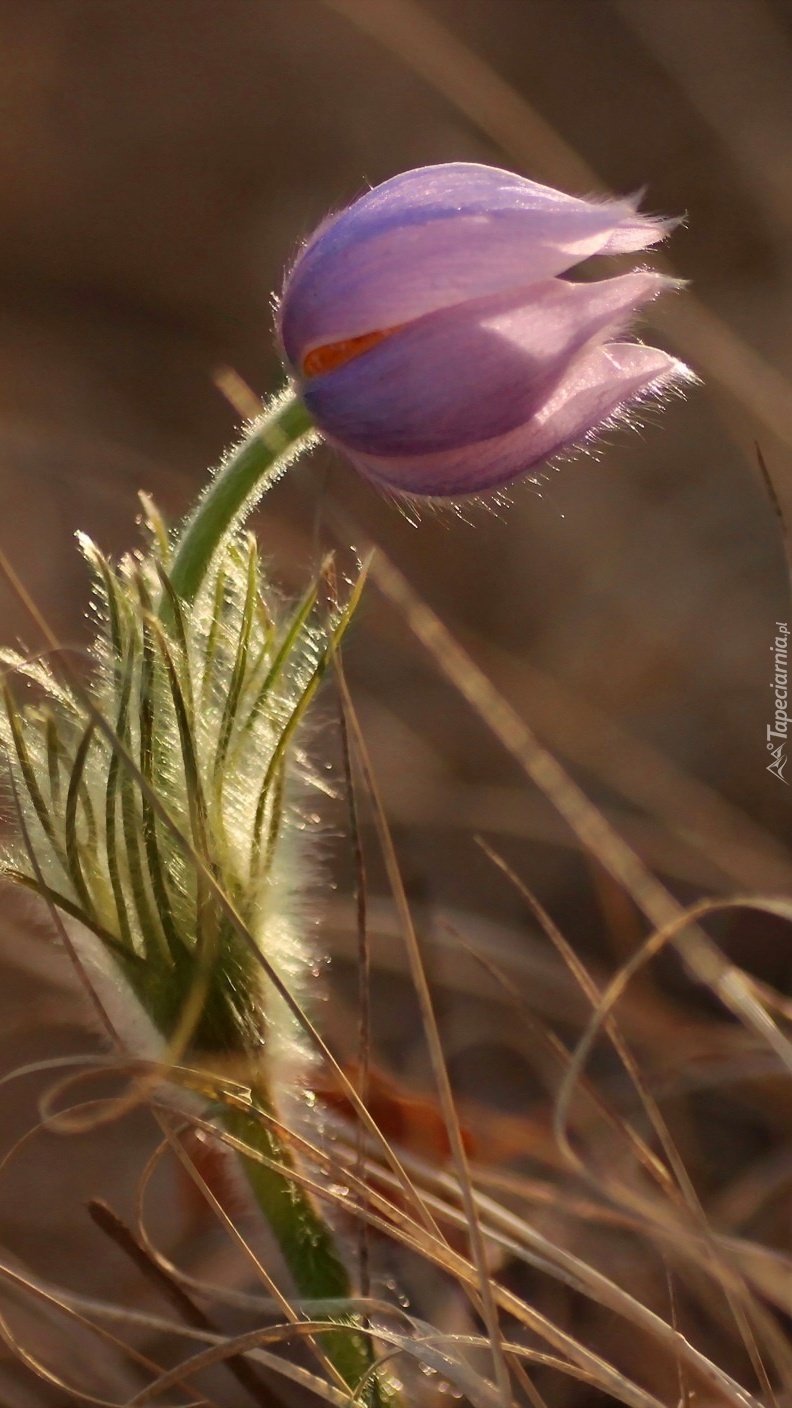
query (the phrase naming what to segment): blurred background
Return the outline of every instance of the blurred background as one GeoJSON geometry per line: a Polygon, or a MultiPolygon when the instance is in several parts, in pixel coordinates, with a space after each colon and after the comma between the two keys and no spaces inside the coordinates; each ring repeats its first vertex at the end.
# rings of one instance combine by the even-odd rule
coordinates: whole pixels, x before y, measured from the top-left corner
{"type": "MultiPolygon", "coordinates": [[[[0,0],[0,544],[60,638],[85,643],[86,577],[72,537],[80,527],[113,553],[134,544],[138,489],[148,489],[169,516],[185,509],[240,420],[212,379],[228,365],[261,397],[280,385],[270,304],[294,245],[328,211],[403,168],[455,159],[503,165],[579,194],[644,190],[644,209],[684,216],[667,256],[692,287],[655,310],[642,335],[689,361],[704,385],[536,485],[516,484],[508,510],[403,514],[325,450],[286,476],[258,518],[276,581],[296,590],[332,538],[323,507],[340,505],[398,564],[657,874],[683,900],[791,888],[789,790],[766,770],[774,623],[791,618],[782,529],[756,463],[759,446],[783,508],[792,518],[792,11],[787,0],[352,0],[0,0]]],[[[444,1037],[459,1098],[506,1111],[543,1109],[519,1017],[453,938],[460,932],[516,976],[526,1000],[565,1028],[580,1023],[583,1007],[515,890],[474,842],[485,833],[600,972],[619,963],[645,932],[630,903],[577,849],[567,831],[421,653],[404,624],[371,589],[344,657],[436,983],[444,1037]]],[[[83,1160],[21,1162],[0,1194],[0,1227],[12,1253],[61,1274],[85,1245],[110,1278],[119,1271],[78,1208],[99,1174],[127,1197],[138,1172],[124,1145],[103,1141],[83,1160]]],[[[3,1067],[86,1047],[84,1008],[52,946],[7,902],[0,1029],[3,1067]]],[[[403,959],[363,801],[374,946],[374,1059],[417,1090],[428,1081],[403,959]]],[[[325,1026],[344,1056],[354,1053],[353,874],[342,803],[327,819],[328,886],[321,902],[323,951],[336,956],[325,1026]]],[[[647,981],[631,1024],[652,1069],[677,1068],[708,1010],[668,960],[647,981]]],[[[695,1150],[701,1187],[720,1190],[761,1156],[788,1157],[784,1099],[756,1127],[707,1105],[696,1110],[713,1139],[695,1150]]],[[[712,924],[724,949],[766,981],[786,986],[791,974],[789,933],[782,921],[735,909],[712,924]]],[[[36,647],[41,639],[13,592],[0,586],[0,638],[36,647]]],[[[4,1098],[3,1144],[30,1124],[30,1088],[4,1098]]],[[[7,1367],[7,1394],[24,1403],[64,1402],[37,1384],[7,1367]]],[[[788,1246],[792,1203],[775,1201],[764,1235],[788,1246]]],[[[331,692],[316,746],[340,767],[331,692]]]]}

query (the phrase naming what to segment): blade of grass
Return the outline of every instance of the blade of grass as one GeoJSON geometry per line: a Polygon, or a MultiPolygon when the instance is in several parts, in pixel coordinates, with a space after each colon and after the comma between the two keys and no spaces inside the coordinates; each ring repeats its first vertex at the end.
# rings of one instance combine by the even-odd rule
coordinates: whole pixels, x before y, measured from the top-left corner
{"type": "Polygon", "coordinates": [[[706,932],[691,924],[676,932],[686,911],[656,879],[517,714],[392,563],[380,552],[371,562],[371,576],[385,597],[395,606],[446,678],[455,686],[492,733],[567,822],[581,844],[626,891],[655,928],[675,927],[674,945],[684,967],[694,979],[707,987],[737,1019],[770,1045],[785,1068],[792,1073],[792,1045],[757,999],[741,971],[725,959],[706,932]]]}
{"type": "Polygon", "coordinates": [[[502,1335],[471,1183],[468,1160],[423,961],[392,838],[368,752],[343,672],[339,671],[337,680],[345,714],[350,726],[356,755],[374,811],[376,826],[390,885],[400,917],[409,959],[410,969],[441,1107],[466,1213],[472,1256],[478,1275],[478,1291],[482,1314],[490,1340],[496,1382],[503,1406],[511,1403],[512,1391],[508,1367],[502,1348],[502,1335]]]}

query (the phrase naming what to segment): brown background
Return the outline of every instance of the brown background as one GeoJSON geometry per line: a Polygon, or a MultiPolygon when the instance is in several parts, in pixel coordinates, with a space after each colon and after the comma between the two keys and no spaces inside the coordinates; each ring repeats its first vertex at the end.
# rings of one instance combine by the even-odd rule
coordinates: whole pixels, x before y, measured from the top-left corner
{"type": "MultiPolygon", "coordinates": [[[[503,164],[585,195],[599,182],[618,193],[645,187],[646,209],[687,215],[668,251],[678,272],[693,282],[644,334],[689,360],[705,383],[686,399],[535,486],[516,485],[509,511],[471,510],[468,523],[429,510],[416,526],[326,452],[294,470],[269,498],[260,525],[278,580],[298,586],[316,559],[324,501],[340,502],[397,561],[512,700],[680,896],[790,888],[788,790],[765,771],[774,622],[789,619],[789,587],[779,526],[755,466],[759,441],[783,503],[792,511],[792,14],[786,0],[426,0],[421,11],[381,0],[0,0],[0,544],[63,639],[84,640],[85,581],[72,533],[85,528],[112,552],[134,543],[137,488],[144,487],[177,516],[234,433],[236,418],[211,381],[216,367],[231,364],[261,396],[279,385],[269,301],[294,242],[331,208],[404,167],[455,159],[503,164]]],[[[480,828],[497,841],[577,943],[609,963],[639,931],[628,910],[571,846],[564,830],[421,655],[406,630],[371,591],[346,661],[392,820],[406,879],[424,919],[451,914],[474,937],[518,954],[527,940],[523,904],[478,852],[471,835],[480,828]]],[[[525,1072],[497,1001],[479,1001],[448,950],[436,960],[446,1036],[459,1089],[514,1104],[525,1072]]],[[[79,1005],[47,980],[54,957],[9,920],[2,1057],[5,1069],[45,1051],[83,1049],[79,1005]]],[[[46,1263],[55,1272],[79,1259],[83,1225],[62,1146],[57,1169],[43,1157],[4,1200],[10,1250],[33,1259],[58,1224],[64,1254],[46,1263]]],[[[378,1058],[420,1083],[426,1076],[422,1046],[405,1041],[410,1006],[395,942],[383,936],[379,951],[375,1010],[378,1058]]],[[[724,919],[716,932],[736,956],[780,984],[790,979],[789,935],[779,922],[724,919]]],[[[333,820],[339,889],[327,942],[349,956],[349,862],[340,812],[333,820]]],[[[12,593],[1,588],[0,638],[38,639],[12,593]]],[[[343,955],[337,1008],[327,1012],[328,1030],[350,1047],[343,955]]],[[[5,1101],[7,1137],[30,1121],[29,1094],[5,1101]]],[[[42,1387],[12,1387],[21,1402],[49,1402],[42,1387]]],[[[114,1157],[131,1187],[135,1169],[116,1143],[114,1157]]],[[[105,1253],[94,1232],[84,1233],[94,1261],[105,1253]]],[[[328,756],[337,756],[326,698],[328,756]]],[[[372,894],[385,892],[372,854],[372,894]]]]}

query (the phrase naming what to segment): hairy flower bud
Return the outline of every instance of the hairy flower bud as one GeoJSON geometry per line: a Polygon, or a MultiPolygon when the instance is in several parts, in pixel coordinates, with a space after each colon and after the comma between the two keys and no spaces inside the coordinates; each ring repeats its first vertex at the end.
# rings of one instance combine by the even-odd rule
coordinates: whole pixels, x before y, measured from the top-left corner
{"type": "Polygon", "coordinates": [[[595,282],[573,282],[560,276],[590,256],[640,251],[662,240],[674,223],[640,214],[631,200],[580,200],[508,172],[476,164],[454,163],[406,172],[373,189],[346,210],[326,221],[303,248],[287,277],[278,313],[278,338],[297,388],[318,428],[363,472],[389,488],[420,496],[462,495],[499,486],[579,445],[634,402],[692,377],[685,366],[663,351],[622,339],[636,311],[676,281],[646,269],[595,282]]]}

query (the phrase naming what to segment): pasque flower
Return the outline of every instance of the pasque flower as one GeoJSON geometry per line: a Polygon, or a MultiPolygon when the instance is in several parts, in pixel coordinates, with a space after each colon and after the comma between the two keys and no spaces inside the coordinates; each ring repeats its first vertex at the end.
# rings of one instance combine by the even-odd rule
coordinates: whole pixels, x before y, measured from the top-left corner
{"type": "Polygon", "coordinates": [[[587,283],[561,277],[590,256],[639,252],[663,239],[673,223],[639,213],[632,200],[582,200],[511,173],[477,164],[453,163],[414,170],[388,180],[321,225],[298,256],[287,277],[277,317],[281,347],[299,393],[319,430],[365,473],[387,487],[417,495],[460,495],[498,486],[580,444],[638,400],[690,378],[687,368],[663,351],[624,338],[635,312],[675,281],[647,268],[587,283]]]}

